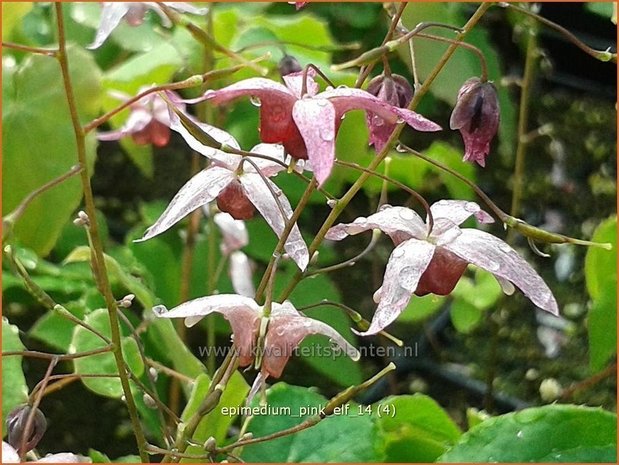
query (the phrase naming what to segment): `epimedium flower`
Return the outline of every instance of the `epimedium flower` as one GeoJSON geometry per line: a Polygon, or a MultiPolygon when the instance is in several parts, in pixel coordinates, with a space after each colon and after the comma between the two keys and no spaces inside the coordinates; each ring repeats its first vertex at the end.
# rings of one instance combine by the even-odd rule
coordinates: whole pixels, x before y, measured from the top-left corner
{"type": "MultiPolygon", "coordinates": [[[[382,74],[372,79],[368,84],[367,91],[371,94],[393,106],[401,108],[406,108],[411,102],[413,95],[413,89],[409,82],[402,76],[395,74],[382,74]]],[[[380,116],[372,112],[367,112],[366,121],[369,131],[369,144],[374,146],[377,152],[382,150],[396,126],[396,123],[388,123],[380,116]]]]}
{"type": "Polygon", "coordinates": [[[218,105],[243,96],[249,96],[260,101],[260,137],[263,142],[283,144],[285,151],[295,159],[310,159],[317,180],[320,186],[330,174],[335,158],[335,139],[343,116],[350,110],[363,109],[381,117],[388,125],[403,121],[419,131],[437,131],[441,129],[437,124],[412,111],[394,106],[364,90],[342,86],[320,92],[311,72],[307,72],[305,90],[303,84],[303,73],[297,72],[283,76],[284,84],[264,78],[251,78],[240,81],[219,90],[208,90],[202,98],[218,105]]]}
{"type": "MultiPolygon", "coordinates": [[[[93,463],[90,458],[66,452],[60,453],[52,454],[34,461],[36,463],[93,463]]],[[[3,441],[2,444],[2,463],[22,463],[16,450],[9,444],[3,441]]]]}
{"type": "Polygon", "coordinates": [[[379,229],[389,235],[396,246],[388,261],[382,286],[375,294],[374,298],[378,305],[370,326],[363,335],[376,334],[396,319],[409,302],[413,294],[421,296],[430,293],[445,295],[451,292],[470,263],[493,274],[507,294],[511,294],[516,286],[538,307],[553,314],[558,315],[557,303],[551,291],[534,269],[511,247],[499,238],[478,229],[460,228],[460,224],[473,215],[481,222],[493,222],[492,218],[474,202],[451,200],[441,200],[430,207],[435,222],[432,231],[428,234],[428,226],[417,213],[409,208],[386,206],[372,216],[358,218],[352,223],[335,225],[326,235],[326,239],[337,240],[372,229],[379,229]]]}
{"type": "MultiPolygon", "coordinates": [[[[159,5],[155,2],[103,2],[100,23],[93,43],[86,48],[91,49],[99,48],[124,18],[128,25],[133,26],[138,26],[143,23],[146,12],[150,9],[156,12],[161,19],[164,27],[171,27],[172,24],[159,5]]],[[[197,8],[190,3],[178,2],[161,2],[165,5],[179,12],[200,15],[206,14],[209,8],[197,8]]]]}
{"type": "MultiPolygon", "coordinates": [[[[242,156],[204,145],[186,129],[175,112],[170,111],[170,127],[181,135],[192,149],[212,160],[210,166],[196,174],[182,187],[156,222],[150,227],[139,241],[144,241],[163,233],[195,209],[215,200],[220,210],[229,213],[234,219],[250,219],[257,209],[277,235],[281,236],[287,222],[292,215],[292,209],[288,200],[281,189],[268,179],[286,168],[275,161],[259,158],[253,160],[253,165],[244,161],[242,156]]],[[[286,240],[285,250],[302,271],[306,268],[309,260],[309,252],[296,223],[286,240]]],[[[222,130],[198,121],[193,121],[199,128],[219,143],[240,150],[239,144],[233,136],[222,130]]],[[[270,144],[258,144],[251,151],[284,162],[283,146],[270,144]]]]}
{"type": "MultiPolygon", "coordinates": [[[[130,115],[122,127],[117,130],[106,132],[98,132],[97,139],[104,141],[118,140],[129,135],[137,145],[142,145],[150,144],[160,147],[167,145],[170,139],[170,117],[167,103],[156,93],[152,93],[145,96],[130,106],[130,115]]],[[[181,111],[185,109],[184,104],[180,100],[179,96],[169,91],[171,99],[173,98],[181,111]]],[[[132,97],[121,92],[114,92],[110,94],[122,101],[127,101],[132,97]]],[[[138,94],[143,92],[149,88],[145,86],[138,91],[138,94]]]]}
{"type": "Polygon", "coordinates": [[[232,294],[222,294],[203,297],[186,302],[168,311],[163,305],[152,308],[158,317],[171,318],[185,318],[185,325],[189,328],[211,313],[220,313],[231,325],[234,343],[239,359],[239,367],[249,366],[254,361],[257,351],[261,351],[262,357],[259,373],[250,392],[249,401],[269,376],[276,378],[280,377],[286,364],[296,348],[306,336],[316,334],[327,336],[355,361],[360,358],[359,352],[344,338],[326,323],[304,316],[288,300],[281,303],[272,303],[270,315],[266,317],[263,308],[252,299],[244,296],[232,294]],[[256,347],[263,319],[268,319],[264,341],[264,347],[256,347]]]}
{"type": "Polygon", "coordinates": [[[465,153],[463,161],[476,162],[481,166],[485,167],[485,159],[490,150],[490,144],[498,129],[500,117],[500,112],[496,88],[491,82],[483,81],[476,76],[467,80],[459,90],[457,101],[450,118],[450,128],[461,132],[465,146],[465,153]]]}

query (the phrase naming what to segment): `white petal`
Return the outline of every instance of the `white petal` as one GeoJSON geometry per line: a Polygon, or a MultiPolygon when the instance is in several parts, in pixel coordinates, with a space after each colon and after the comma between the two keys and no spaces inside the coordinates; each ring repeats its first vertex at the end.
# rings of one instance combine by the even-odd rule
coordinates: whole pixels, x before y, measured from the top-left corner
{"type": "Polygon", "coordinates": [[[208,7],[200,8],[196,7],[190,3],[182,2],[162,2],[166,5],[180,12],[184,12],[197,15],[205,15],[208,11],[208,7]]]}
{"type": "MultiPolygon", "coordinates": [[[[272,144],[262,143],[253,147],[250,152],[263,155],[270,157],[283,163],[286,163],[286,156],[283,145],[277,144],[272,144]]],[[[268,177],[271,177],[280,172],[287,169],[286,167],[279,163],[272,161],[256,157],[253,157],[252,160],[258,167],[263,174],[268,177]]],[[[251,164],[246,164],[244,170],[251,172],[255,172],[255,168],[251,164]]]]}
{"type": "Polygon", "coordinates": [[[370,335],[378,333],[396,319],[408,304],[412,295],[416,289],[422,274],[427,268],[434,254],[435,246],[428,242],[411,238],[394,249],[389,259],[380,293],[380,301],[367,332],[357,334],[364,335],[370,335]]]}
{"type": "MultiPolygon", "coordinates": [[[[283,76],[283,79],[286,85],[297,98],[303,98],[302,88],[304,71],[300,71],[283,76]]],[[[316,72],[313,68],[308,68],[306,76],[306,95],[313,96],[318,93],[319,89],[318,85],[315,81],[316,72]]]]}
{"type": "Polygon", "coordinates": [[[122,19],[128,12],[130,3],[122,2],[104,2],[99,27],[96,33],[95,41],[86,48],[91,49],[95,49],[101,46],[111,33],[118,25],[122,19]]]}
{"type": "MultiPolygon", "coordinates": [[[[83,456],[70,453],[59,453],[55,454],[51,454],[36,461],[38,463],[92,463],[92,459],[83,456]]],[[[4,463],[4,456],[3,461],[4,463]]]]}
{"type": "Polygon", "coordinates": [[[97,139],[104,141],[117,140],[123,137],[139,131],[145,128],[153,119],[153,114],[146,109],[139,108],[132,111],[124,125],[120,128],[118,130],[106,132],[101,132],[97,133],[97,139]]]}
{"type": "Polygon", "coordinates": [[[312,164],[313,171],[320,186],[329,176],[332,169],[335,157],[335,142],[336,130],[335,125],[336,111],[334,106],[327,99],[313,98],[307,98],[296,101],[293,107],[292,116],[306,145],[308,157],[312,164]]]}
{"type": "Polygon", "coordinates": [[[230,266],[230,273],[233,289],[237,294],[253,298],[255,295],[255,289],[252,277],[252,270],[250,262],[246,254],[240,251],[235,251],[230,256],[229,262],[230,266]]]}
{"type": "Polygon", "coordinates": [[[328,231],[326,238],[332,240],[341,240],[350,235],[355,235],[371,229],[379,229],[387,234],[397,243],[401,242],[412,237],[420,239],[425,238],[427,234],[427,227],[421,218],[415,211],[405,207],[394,207],[386,205],[378,212],[367,217],[360,217],[355,219],[353,223],[336,225],[328,231]]]}
{"type": "Polygon", "coordinates": [[[20,463],[19,457],[16,451],[12,446],[7,443],[3,441],[2,444],[2,463],[20,463]]]}
{"type": "MultiPolygon", "coordinates": [[[[281,190],[270,180],[266,180],[277,197],[286,217],[284,218],[276,201],[271,192],[259,174],[255,173],[244,173],[239,179],[249,199],[262,215],[279,238],[280,238],[287,222],[292,215],[292,210],[289,201],[281,190]]],[[[285,249],[289,256],[294,260],[301,270],[305,270],[309,261],[309,252],[299,230],[298,225],[295,224],[291,231],[285,244],[285,249]]]]}
{"type": "Polygon", "coordinates": [[[213,166],[198,173],[187,182],[174,197],[164,212],[153,225],[148,229],[143,237],[135,242],[144,241],[164,232],[192,211],[211,201],[216,198],[223,189],[236,177],[233,172],[225,168],[213,166]]]}
{"type": "Polygon", "coordinates": [[[268,378],[268,374],[264,373],[261,370],[257,375],[248,394],[245,404],[247,406],[249,406],[254,398],[258,391],[264,388],[266,383],[266,379],[268,378]]]}
{"type": "Polygon", "coordinates": [[[198,298],[186,302],[168,311],[162,306],[153,307],[153,310],[158,317],[167,318],[186,318],[185,324],[189,327],[194,325],[203,318],[208,315],[215,312],[220,313],[228,319],[232,313],[238,314],[240,317],[245,316],[250,320],[262,314],[260,306],[251,298],[244,296],[233,294],[221,294],[198,298]]]}
{"type": "Polygon", "coordinates": [[[464,228],[459,236],[443,247],[465,260],[500,277],[508,280],[521,290],[535,305],[558,316],[558,306],[552,292],[538,274],[517,252],[501,239],[480,230],[464,228]]]}
{"type": "Polygon", "coordinates": [[[223,254],[228,254],[237,250],[245,246],[249,243],[249,239],[247,229],[244,221],[235,219],[228,213],[221,212],[213,215],[213,220],[222,232],[223,239],[222,250],[223,254]]]}
{"type": "MultiPolygon", "coordinates": [[[[475,215],[478,222],[483,223],[491,223],[495,221],[487,212],[483,211],[477,203],[463,200],[440,200],[432,205],[430,209],[435,220],[440,218],[444,218],[450,220],[456,225],[460,225],[471,216],[475,215]]],[[[440,235],[439,231],[433,230],[433,235],[440,235]]]]}

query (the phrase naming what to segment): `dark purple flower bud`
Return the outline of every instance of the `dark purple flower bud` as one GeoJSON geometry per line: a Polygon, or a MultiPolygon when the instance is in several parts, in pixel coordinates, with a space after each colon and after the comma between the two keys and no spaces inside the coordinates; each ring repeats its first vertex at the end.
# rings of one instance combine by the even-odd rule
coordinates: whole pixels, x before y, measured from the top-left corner
{"type": "Polygon", "coordinates": [[[285,55],[280,61],[278,65],[278,69],[281,76],[285,76],[292,73],[301,72],[302,68],[300,64],[296,58],[290,55],[285,55]]]}
{"type": "MultiPolygon", "coordinates": [[[[402,76],[395,74],[388,76],[381,74],[370,81],[367,92],[388,103],[393,106],[401,108],[406,108],[409,104],[413,95],[413,89],[409,82],[402,76]]],[[[369,140],[370,145],[374,145],[375,149],[381,151],[397,124],[386,123],[384,119],[372,112],[368,112],[366,118],[366,123],[370,131],[369,140]]]]}
{"type": "Polygon", "coordinates": [[[22,455],[36,447],[38,443],[43,436],[46,430],[47,424],[45,417],[41,411],[37,408],[35,412],[28,432],[26,432],[26,425],[29,416],[32,409],[29,405],[23,405],[13,410],[7,417],[8,443],[22,455]],[[22,445],[22,441],[24,449],[20,451],[19,449],[22,445]],[[26,433],[29,435],[24,439],[26,433]]]}
{"type": "Polygon", "coordinates": [[[490,143],[497,131],[499,124],[500,113],[496,88],[491,82],[483,82],[475,76],[464,83],[459,92],[456,105],[451,115],[449,127],[453,130],[460,129],[465,145],[464,161],[477,162],[480,166],[485,167],[485,159],[490,150],[490,143]]]}

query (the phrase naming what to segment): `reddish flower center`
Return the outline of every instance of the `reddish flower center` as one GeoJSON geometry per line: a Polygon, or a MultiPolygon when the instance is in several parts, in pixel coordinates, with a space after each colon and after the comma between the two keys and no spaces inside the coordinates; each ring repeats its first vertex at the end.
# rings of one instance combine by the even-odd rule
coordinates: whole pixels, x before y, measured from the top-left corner
{"type": "Polygon", "coordinates": [[[255,208],[254,206],[247,197],[239,181],[235,180],[228,185],[219,195],[217,198],[217,205],[220,210],[228,213],[234,218],[240,220],[247,220],[252,218],[255,212],[255,208]]]}
{"type": "Polygon", "coordinates": [[[438,295],[447,295],[452,291],[463,274],[467,266],[467,262],[461,259],[452,253],[440,247],[437,247],[428,267],[422,275],[415,292],[416,295],[421,296],[431,293],[438,295]]]}
{"type": "Polygon", "coordinates": [[[157,120],[154,119],[147,124],[144,128],[132,134],[132,138],[137,145],[145,145],[152,144],[158,147],[162,147],[168,144],[170,137],[170,131],[169,127],[157,120]]]}

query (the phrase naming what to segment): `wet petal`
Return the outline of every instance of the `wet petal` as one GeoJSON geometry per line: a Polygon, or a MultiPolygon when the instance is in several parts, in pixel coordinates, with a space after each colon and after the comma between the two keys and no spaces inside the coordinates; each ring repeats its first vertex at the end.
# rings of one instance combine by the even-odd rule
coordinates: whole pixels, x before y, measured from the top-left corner
{"type": "Polygon", "coordinates": [[[65,453],[51,454],[35,461],[38,463],[92,463],[92,459],[88,457],[83,456],[65,452],[65,453]]]}
{"type": "Polygon", "coordinates": [[[557,303],[551,291],[539,275],[517,252],[501,239],[480,230],[464,228],[460,235],[444,247],[463,259],[497,276],[508,280],[521,290],[533,303],[544,310],[557,315],[558,311],[557,303]]]}
{"type": "MultiPolygon", "coordinates": [[[[192,135],[182,123],[179,117],[171,108],[169,112],[170,124],[170,128],[179,133],[192,149],[208,158],[218,161],[231,169],[236,169],[241,159],[239,155],[224,152],[218,149],[205,145],[192,135]]],[[[187,115],[199,128],[218,142],[227,145],[236,149],[240,149],[240,146],[234,137],[225,131],[197,120],[189,115],[187,115]]]]}
{"type": "Polygon", "coordinates": [[[461,224],[469,218],[474,215],[478,222],[483,223],[491,223],[495,221],[487,212],[483,211],[477,203],[463,200],[441,200],[434,203],[430,208],[436,223],[432,233],[436,237],[444,232],[439,227],[439,223],[435,220],[442,219],[447,219],[457,226],[461,224]]]}
{"type": "Polygon", "coordinates": [[[222,212],[223,213],[217,213],[213,216],[213,220],[222,232],[223,243],[222,246],[222,253],[227,254],[238,250],[247,245],[249,241],[247,229],[244,221],[234,219],[230,214],[222,212]]]}
{"type": "Polygon", "coordinates": [[[375,229],[379,229],[390,236],[396,244],[413,237],[420,239],[426,237],[427,233],[427,229],[425,224],[421,218],[415,211],[405,207],[384,206],[380,211],[366,218],[362,217],[355,219],[353,223],[336,225],[328,231],[326,238],[332,240],[341,240],[350,235],[355,235],[368,230],[375,229]]]}
{"type": "Polygon", "coordinates": [[[4,440],[2,443],[2,463],[20,463],[19,457],[16,450],[6,442],[4,440]]]}
{"type": "MultiPolygon", "coordinates": [[[[278,144],[270,144],[262,143],[264,144],[259,144],[253,147],[250,152],[268,156],[285,164],[286,156],[283,146],[278,144]]],[[[258,167],[263,174],[268,177],[271,177],[280,172],[287,169],[285,165],[269,160],[255,157],[251,159],[258,167]]],[[[255,171],[255,168],[249,164],[245,164],[245,171],[255,171]]]]}
{"type": "Polygon", "coordinates": [[[95,49],[100,47],[118,25],[122,19],[127,13],[129,11],[130,3],[122,2],[105,2],[101,14],[100,24],[93,43],[87,46],[88,49],[95,49]]]}
{"type": "MultiPolygon", "coordinates": [[[[287,218],[284,218],[273,195],[259,174],[253,173],[244,173],[239,179],[248,197],[268,223],[278,237],[280,237],[288,220],[292,215],[292,210],[289,201],[280,189],[273,183],[269,180],[267,180],[273,191],[277,197],[287,218]]],[[[285,244],[285,249],[288,254],[295,262],[301,270],[305,270],[309,261],[309,252],[297,225],[294,225],[285,244]]]]}
{"type": "Polygon", "coordinates": [[[240,251],[235,251],[230,255],[229,264],[229,271],[232,283],[232,287],[237,294],[253,298],[255,295],[255,289],[252,277],[252,270],[250,262],[246,254],[240,251]]]}
{"type": "MultiPolygon", "coordinates": [[[[298,72],[290,73],[282,77],[286,85],[297,98],[303,98],[303,70],[298,72]]],[[[306,84],[305,95],[314,96],[319,92],[319,87],[315,80],[316,72],[313,68],[308,68],[306,76],[306,84]]]]}
{"type": "Polygon", "coordinates": [[[224,103],[243,96],[254,96],[268,101],[269,99],[276,98],[282,99],[290,105],[293,105],[296,98],[286,86],[278,82],[263,78],[250,78],[235,83],[218,90],[209,90],[205,92],[204,99],[209,100],[216,104],[224,103]]]}
{"type": "Polygon", "coordinates": [[[104,141],[118,140],[121,138],[143,130],[153,119],[153,114],[145,109],[137,109],[131,112],[127,120],[123,126],[117,130],[106,132],[97,132],[97,139],[104,141]]]}
{"type": "Polygon", "coordinates": [[[303,316],[294,308],[289,301],[282,304],[274,303],[265,342],[265,355],[262,365],[262,369],[272,376],[278,378],[281,374],[289,358],[297,347],[306,336],[316,334],[327,336],[334,342],[349,356],[354,360],[358,360],[360,355],[356,348],[352,345],[330,326],[320,321],[303,316]]]}
{"type": "Polygon", "coordinates": [[[135,242],[140,242],[151,238],[166,231],[192,211],[216,198],[225,187],[236,178],[235,174],[231,171],[221,167],[213,166],[198,173],[187,182],[174,197],[164,212],[153,225],[148,229],[143,237],[135,242]]]}
{"type": "Polygon", "coordinates": [[[239,352],[239,362],[242,367],[250,364],[253,359],[253,349],[257,330],[262,311],[260,306],[251,298],[234,294],[222,294],[198,298],[184,303],[168,311],[162,306],[153,307],[153,310],[158,317],[169,318],[185,318],[185,325],[189,327],[193,326],[206,316],[214,312],[222,314],[230,323],[234,336],[234,343],[239,352]]]}
{"type": "Polygon", "coordinates": [[[308,157],[311,162],[318,184],[322,185],[331,172],[335,156],[335,139],[336,133],[335,122],[336,114],[334,106],[326,99],[315,98],[299,99],[294,105],[292,114],[295,122],[305,142],[308,157]]]}
{"type": "Polygon", "coordinates": [[[368,92],[360,89],[348,88],[337,88],[332,90],[323,92],[317,95],[317,98],[325,98],[330,100],[337,109],[337,114],[341,116],[348,111],[358,109],[363,109],[371,112],[382,118],[388,123],[396,123],[398,119],[401,119],[415,129],[421,131],[438,131],[442,129],[439,125],[410,110],[400,108],[393,106],[374,96],[368,92]]]}
{"type": "Polygon", "coordinates": [[[372,335],[381,331],[398,317],[407,305],[416,289],[422,275],[427,268],[434,254],[435,246],[428,242],[411,238],[394,249],[389,259],[381,288],[379,304],[367,331],[359,334],[364,335],[372,335]]]}

